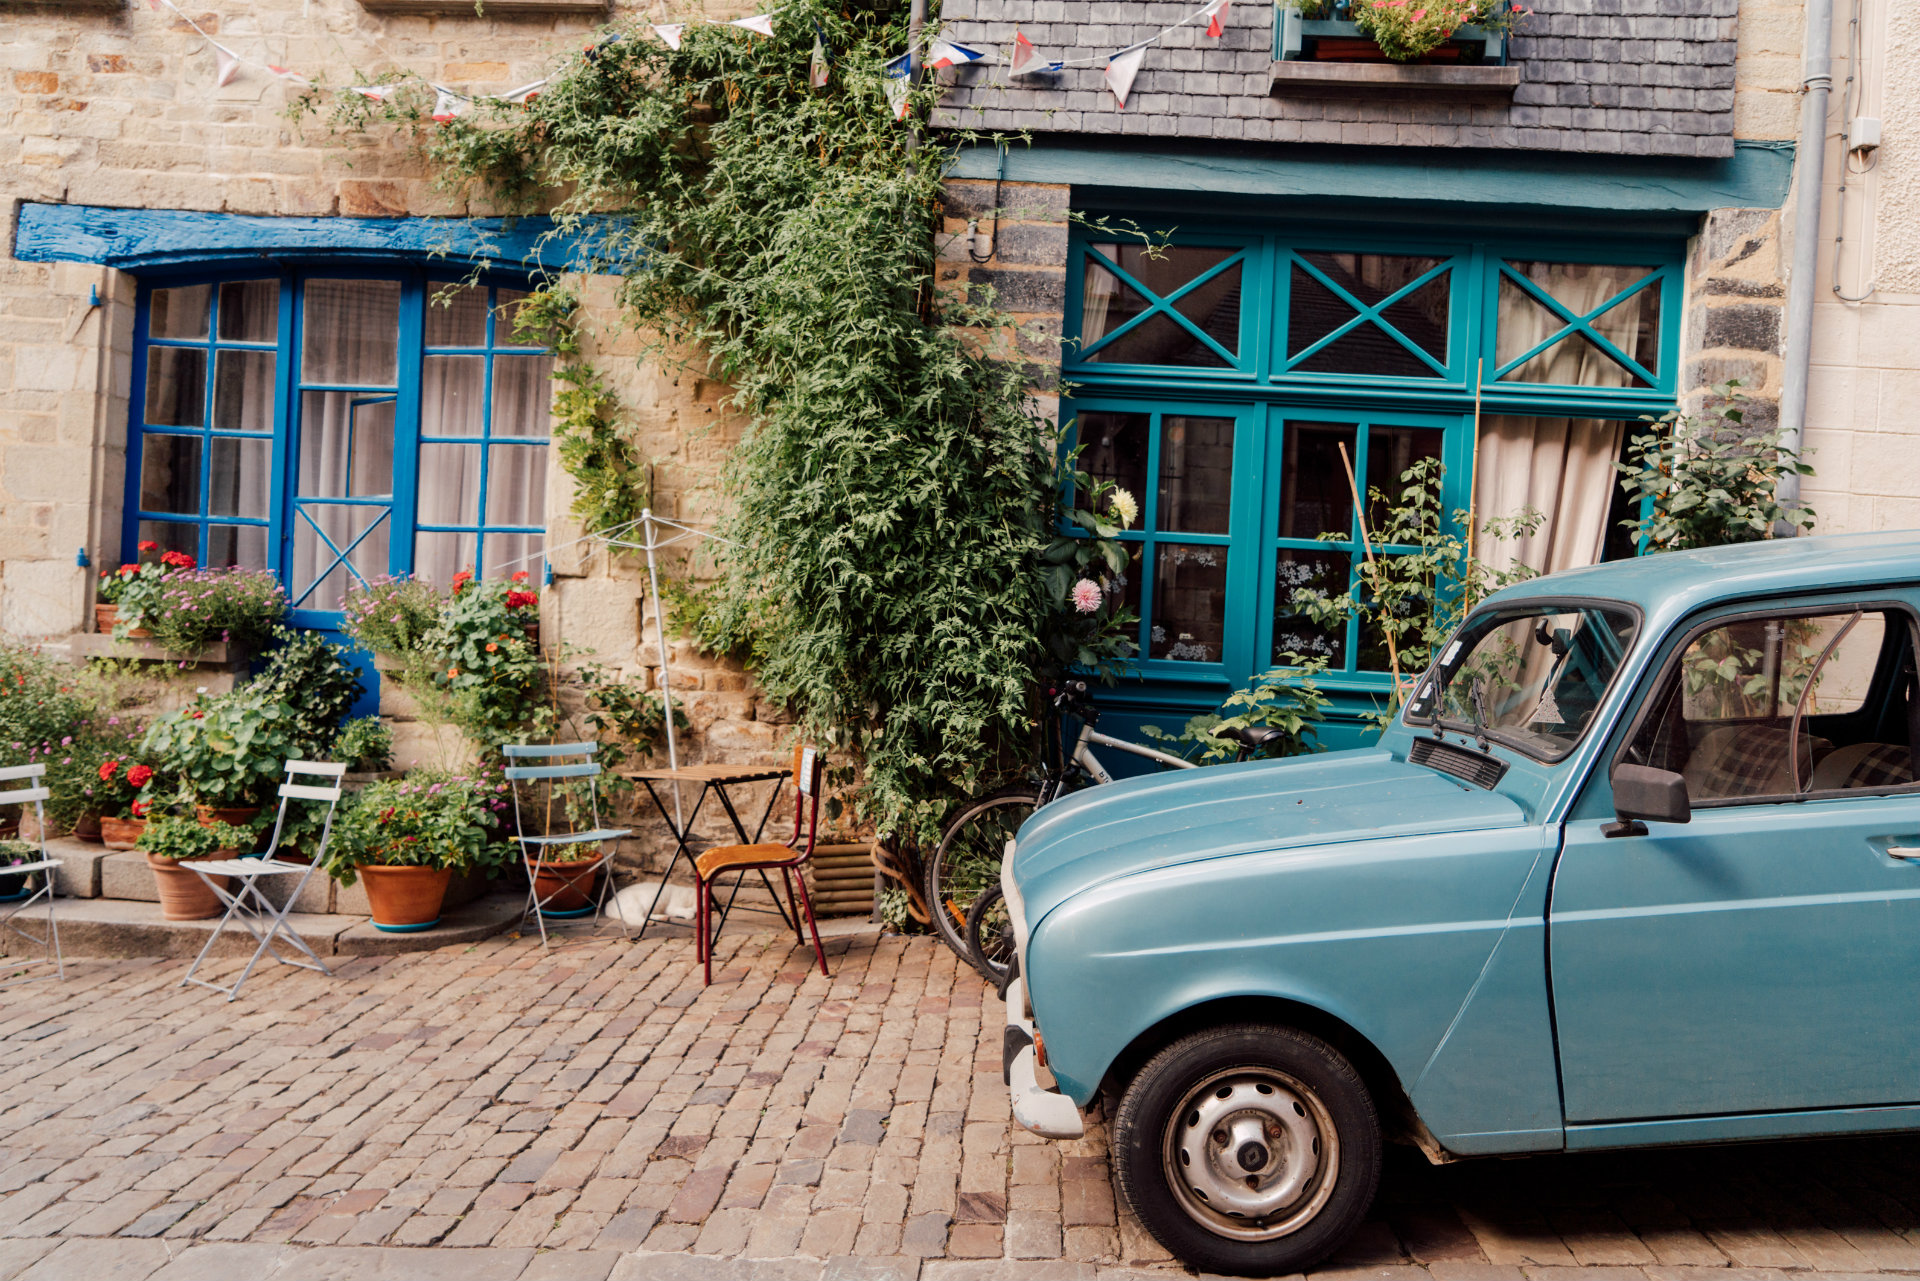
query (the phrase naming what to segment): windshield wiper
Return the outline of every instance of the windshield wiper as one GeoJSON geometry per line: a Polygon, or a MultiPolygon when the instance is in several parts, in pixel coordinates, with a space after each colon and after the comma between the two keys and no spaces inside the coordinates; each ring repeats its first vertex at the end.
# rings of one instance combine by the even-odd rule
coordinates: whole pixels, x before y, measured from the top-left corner
{"type": "Polygon", "coordinates": [[[1483,700],[1483,678],[1476,678],[1470,686],[1470,698],[1473,717],[1473,729],[1479,751],[1490,752],[1490,743],[1486,730],[1486,717],[1483,700]]]}

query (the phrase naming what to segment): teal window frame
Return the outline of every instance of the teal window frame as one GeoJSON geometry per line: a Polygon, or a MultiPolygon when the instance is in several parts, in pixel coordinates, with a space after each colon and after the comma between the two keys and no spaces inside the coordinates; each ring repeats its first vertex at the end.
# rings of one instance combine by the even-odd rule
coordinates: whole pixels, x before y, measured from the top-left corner
{"type": "MultiPolygon", "coordinates": [[[[1118,236],[1077,224],[1069,237],[1060,414],[1065,425],[1081,410],[1231,416],[1236,422],[1229,533],[1224,539],[1179,535],[1174,541],[1225,541],[1228,551],[1225,635],[1220,663],[1194,663],[1145,658],[1152,599],[1152,544],[1168,537],[1153,530],[1160,419],[1155,416],[1141,529],[1122,537],[1147,544],[1142,554],[1140,683],[1126,682],[1110,700],[1204,710],[1270,667],[1276,563],[1282,549],[1346,552],[1355,576],[1362,562],[1357,515],[1344,543],[1277,537],[1287,424],[1296,421],[1354,423],[1359,434],[1355,469],[1364,486],[1366,425],[1437,428],[1442,434],[1443,503],[1447,511],[1468,508],[1475,457],[1475,392],[1480,414],[1634,420],[1666,412],[1675,405],[1686,243],[1670,234],[1568,237],[1526,228],[1499,232],[1336,228],[1304,221],[1282,225],[1184,220],[1164,237],[1171,246],[1232,247],[1237,254],[1206,274],[1243,262],[1240,350],[1230,369],[1119,364],[1086,359],[1151,316],[1162,314],[1204,339],[1172,306],[1200,277],[1162,298],[1090,247],[1118,236]],[[1423,359],[1433,377],[1307,371],[1300,364],[1443,272],[1450,278],[1446,356],[1440,361],[1388,325],[1384,330],[1423,359]],[[1600,387],[1499,381],[1533,354],[1582,334],[1647,382],[1647,387],[1600,387]],[[1440,260],[1430,272],[1372,306],[1353,297],[1300,255],[1316,251],[1424,257],[1440,260]],[[1648,267],[1648,274],[1591,312],[1576,314],[1509,266],[1526,261],[1648,267]],[[1356,309],[1356,315],[1309,346],[1289,352],[1289,275],[1296,263],[1356,309]],[[1092,345],[1081,345],[1086,263],[1097,260],[1145,297],[1149,308],[1092,345]],[[1511,279],[1561,322],[1554,336],[1496,368],[1500,279],[1511,279]],[[1644,369],[1594,330],[1595,318],[1649,288],[1659,295],[1656,369],[1644,369]]],[[[1348,625],[1348,668],[1330,672],[1321,684],[1334,693],[1376,699],[1388,690],[1388,674],[1358,669],[1359,628],[1348,625]]],[[[1094,216],[1128,216],[1124,210],[1086,210],[1094,216]]],[[[1144,227],[1170,224],[1133,215],[1144,227]]],[[[1376,555],[1412,549],[1375,546],[1376,555]]]]}

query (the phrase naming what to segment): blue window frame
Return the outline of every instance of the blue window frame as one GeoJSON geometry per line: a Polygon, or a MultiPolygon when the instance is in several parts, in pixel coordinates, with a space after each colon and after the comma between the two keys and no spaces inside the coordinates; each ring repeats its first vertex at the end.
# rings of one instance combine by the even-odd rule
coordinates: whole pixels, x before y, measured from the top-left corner
{"type": "Polygon", "coordinates": [[[476,283],[440,281],[424,270],[335,265],[310,269],[213,268],[143,278],[138,304],[122,555],[131,562],[143,540],[191,554],[203,565],[268,568],[280,576],[303,626],[337,627],[344,592],[377,576],[414,573],[444,583],[460,570],[497,574],[539,570],[543,548],[545,472],[548,440],[551,354],[513,339],[511,314],[525,295],[525,279],[491,275],[476,283]]]}
{"type": "MultiPolygon", "coordinates": [[[[1578,419],[1621,424],[1673,406],[1684,244],[1666,239],[1567,240],[1544,237],[1453,237],[1301,226],[1180,227],[1151,249],[1094,227],[1076,227],[1068,260],[1064,415],[1087,468],[1130,489],[1141,502],[1142,521],[1124,536],[1135,552],[1127,599],[1140,616],[1139,665],[1145,683],[1123,685],[1108,701],[1162,713],[1203,710],[1293,652],[1326,657],[1331,688],[1355,716],[1387,690],[1385,643],[1355,621],[1333,630],[1313,625],[1291,607],[1296,588],[1343,592],[1356,582],[1364,554],[1341,447],[1363,490],[1391,490],[1414,459],[1432,456],[1445,466],[1442,500],[1448,512],[1470,506],[1476,454],[1474,422],[1578,419]]],[[[1375,545],[1376,555],[1411,551],[1375,545]]]]}

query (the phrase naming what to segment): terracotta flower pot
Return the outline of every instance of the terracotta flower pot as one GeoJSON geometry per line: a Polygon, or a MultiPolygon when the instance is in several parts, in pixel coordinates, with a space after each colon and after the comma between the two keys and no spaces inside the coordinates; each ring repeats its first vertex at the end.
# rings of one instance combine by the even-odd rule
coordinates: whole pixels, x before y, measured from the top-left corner
{"type": "Polygon", "coordinates": [[[106,848],[123,851],[133,849],[148,820],[137,818],[125,818],[102,816],[99,823],[106,848]]]}
{"type": "Polygon", "coordinates": [[[88,814],[84,814],[77,818],[71,835],[76,839],[89,843],[100,843],[103,839],[100,816],[88,814]]]}
{"type": "Polygon", "coordinates": [[[416,932],[437,925],[452,870],[412,866],[356,865],[356,871],[366,889],[373,924],[379,929],[390,932],[416,932]]]}
{"type": "MultiPolygon", "coordinates": [[[[163,919],[169,920],[199,920],[219,916],[225,908],[211,888],[193,871],[180,867],[173,860],[161,859],[149,854],[147,860],[155,875],[163,919]]],[[[218,878],[225,885],[228,878],[218,878]]]]}
{"type": "MultiPolygon", "coordinates": [[[[94,607],[97,634],[110,634],[118,622],[119,610],[117,604],[97,603],[94,607]]],[[[150,630],[145,628],[131,628],[128,633],[129,637],[142,638],[151,636],[150,630]]]]}
{"type": "Polygon", "coordinates": [[[196,813],[201,826],[211,826],[217,823],[226,823],[237,826],[244,826],[249,824],[262,812],[259,806],[233,806],[221,807],[205,805],[196,805],[196,813]]]}
{"type": "Polygon", "coordinates": [[[590,905],[600,858],[589,858],[567,862],[544,861],[537,869],[532,861],[527,862],[528,869],[533,878],[537,896],[545,914],[576,913],[590,905]]]}

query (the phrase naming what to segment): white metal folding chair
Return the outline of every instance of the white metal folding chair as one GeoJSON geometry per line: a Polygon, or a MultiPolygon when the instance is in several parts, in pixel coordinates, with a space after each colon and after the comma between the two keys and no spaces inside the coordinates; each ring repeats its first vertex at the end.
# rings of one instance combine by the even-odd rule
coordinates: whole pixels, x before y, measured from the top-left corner
{"type": "MultiPolygon", "coordinates": [[[[549,947],[548,916],[593,916],[596,934],[605,916],[605,904],[615,891],[612,856],[604,843],[631,835],[631,829],[603,829],[598,808],[597,781],[602,766],[590,759],[569,763],[506,767],[505,775],[512,785],[517,829],[529,878],[529,893],[521,924],[523,934],[529,918],[537,922],[544,949],[549,947]],[[544,780],[550,783],[570,779],[588,779],[592,827],[588,831],[526,836],[520,798],[520,783],[544,780]],[[538,874],[570,860],[549,860],[549,851],[575,846],[593,846],[599,851],[589,867],[568,867],[562,884],[543,899],[539,894],[538,874]],[[589,907],[555,912],[546,905],[597,877],[598,894],[589,894],[589,907]]],[[[509,759],[591,757],[597,752],[598,743],[503,745],[503,752],[509,759]]],[[[619,922],[623,936],[630,937],[623,914],[619,922]]]]}
{"type": "Polygon", "coordinates": [[[47,766],[40,764],[0,768],[0,783],[36,780],[36,785],[0,793],[0,806],[33,804],[39,834],[40,856],[37,860],[4,869],[9,874],[38,875],[40,886],[21,901],[0,905],[0,923],[7,933],[17,935],[45,948],[45,960],[8,962],[5,968],[11,971],[15,965],[53,965],[54,974],[16,975],[0,981],[0,987],[58,977],[64,980],[64,965],[60,947],[53,898],[55,875],[62,863],[47,856],[45,841],[47,827],[43,803],[50,798],[50,791],[41,782],[47,766]],[[14,918],[44,901],[46,912],[46,935],[41,937],[22,927],[14,918]]]}
{"type": "Polygon", "coordinates": [[[341,791],[345,764],[288,760],[285,765],[288,780],[279,787],[280,800],[271,843],[264,855],[213,861],[184,861],[179,865],[198,873],[228,908],[181,983],[193,983],[224,993],[231,1002],[260,959],[270,952],[278,962],[331,975],[323,961],[292,929],[286,919],[313,871],[322,865],[341,791]],[[291,801],[326,802],[327,810],[320,845],[310,864],[275,859],[291,801]],[[199,966],[210,953],[221,933],[236,920],[256,938],[258,947],[230,988],[194,976],[199,966]],[[275,877],[299,877],[282,906],[276,907],[261,890],[261,883],[275,877]],[[282,938],[310,958],[311,963],[283,954],[272,946],[276,937],[282,938]],[[296,776],[332,778],[332,786],[295,782],[296,776]],[[222,887],[221,878],[229,878],[239,886],[236,893],[222,887]]]}

